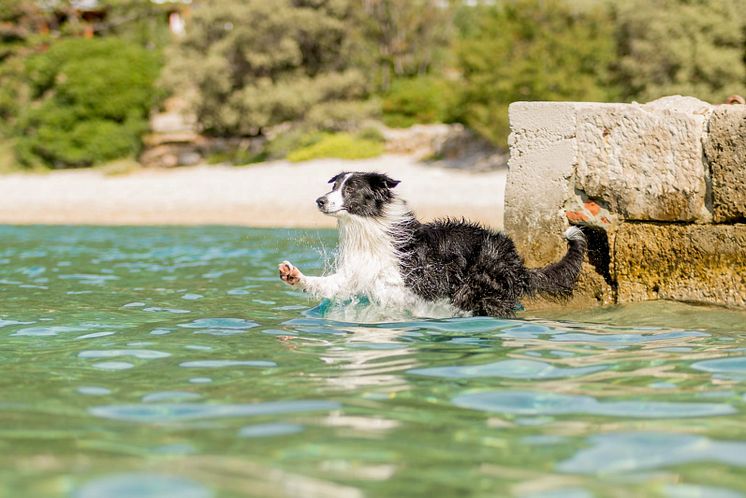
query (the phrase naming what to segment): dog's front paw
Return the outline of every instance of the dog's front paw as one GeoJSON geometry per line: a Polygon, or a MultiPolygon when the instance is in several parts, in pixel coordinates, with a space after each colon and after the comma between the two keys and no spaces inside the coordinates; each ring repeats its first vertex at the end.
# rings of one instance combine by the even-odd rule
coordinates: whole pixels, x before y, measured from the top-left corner
{"type": "Polygon", "coordinates": [[[300,270],[295,267],[288,261],[285,261],[278,266],[279,273],[281,280],[288,284],[293,286],[299,283],[303,275],[300,270]]]}

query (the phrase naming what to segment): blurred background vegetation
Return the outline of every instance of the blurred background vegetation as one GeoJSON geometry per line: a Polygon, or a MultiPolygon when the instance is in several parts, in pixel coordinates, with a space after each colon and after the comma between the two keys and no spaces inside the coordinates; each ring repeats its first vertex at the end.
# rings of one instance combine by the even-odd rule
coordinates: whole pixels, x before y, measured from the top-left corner
{"type": "Polygon", "coordinates": [[[258,139],[262,146],[240,154],[229,150],[223,156],[241,163],[285,156],[294,161],[321,156],[368,157],[382,152],[379,122],[394,128],[421,123],[462,123],[501,148],[506,148],[508,132],[507,107],[514,100],[648,101],[668,94],[684,94],[718,104],[731,94],[743,94],[746,81],[746,0],[493,0],[57,0],[0,0],[0,163],[53,168],[85,167],[123,157],[136,157],[142,152],[149,116],[176,96],[193,116],[200,136],[227,139],[258,139]]]}

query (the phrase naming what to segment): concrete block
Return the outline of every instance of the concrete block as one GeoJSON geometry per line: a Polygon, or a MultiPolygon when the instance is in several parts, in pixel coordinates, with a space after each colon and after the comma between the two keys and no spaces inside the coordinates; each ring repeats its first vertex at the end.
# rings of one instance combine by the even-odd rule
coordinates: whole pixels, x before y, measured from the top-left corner
{"type": "Polygon", "coordinates": [[[710,166],[712,178],[713,216],[714,221],[720,223],[746,220],[746,106],[742,105],[716,106],[710,118],[708,134],[705,143],[705,154],[710,166]]]}
{"type": "Polygon", "coordinates": [[[602,202],[613,212],[627,220],[674,221],[708,221],[712,217],[706,206],[706,170],[703,160],[702,138],[711,106],[694,98],[673,97],[658,100],[646,105],[633,104],[605,106],[598,105],[580,110],[577,116],[577,188],[587,196],[602,202]]]}
{"type": "Polygon", "coordinates": [[[616,232],[613,268],[617,284],[617,298],[619,303],[658,299],[666,299],[707,303],[746,308],[746,224],[724,225],[688,225],[637,223],[626,223],[616,232]]]}
{"type": "Polygon", "coordinates": [[[578,107],[573,103],[517,102],[510,105],[509,112],[511,126],[509,170],[505,196],[506,207],[505,229],[513,238],[519,251],[529,266],[542,266],[563,256],[567,245],[562,237],[566,224],[561,208],[574,194],[571,179],[574,173],[575,155],[575,118],[578,107]]]}

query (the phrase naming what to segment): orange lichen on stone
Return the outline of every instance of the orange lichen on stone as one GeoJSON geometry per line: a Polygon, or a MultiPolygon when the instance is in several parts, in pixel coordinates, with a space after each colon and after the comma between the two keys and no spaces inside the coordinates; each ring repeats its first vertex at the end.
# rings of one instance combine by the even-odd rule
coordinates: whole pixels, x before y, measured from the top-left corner
{"type": "Polygon", "coordinates": [[[588,222],[589,218],[584,212],[580,211],[566,211],[566,216],[568,220],[572,223],[577,223],[588,222]]]}
{"type": "Polygon", "coordinates": [[[584,204],[585,209],[589,211],[593,216],[597,216],[601,210],[600,206],[596,203],[592,201],[588,200],[584,204]]]}

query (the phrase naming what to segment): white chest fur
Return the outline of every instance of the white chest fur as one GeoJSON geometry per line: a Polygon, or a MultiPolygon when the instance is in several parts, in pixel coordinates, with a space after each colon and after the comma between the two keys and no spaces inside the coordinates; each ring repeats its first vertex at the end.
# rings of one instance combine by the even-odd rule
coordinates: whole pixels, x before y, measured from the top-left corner
{"type": "Polygon", "coordinates": [[[357,217],[348,217],[339,221],[340,244],[337,265],[337,272],[342,280],[338,297],[351,298],[364,295],[372,302],[378,304],[400,304],[411,303],[415,298],[414,294],[406,288],[400,270],[399,256],[394,245],[394,241],[385,224],[375,220],[357,217]]]}

